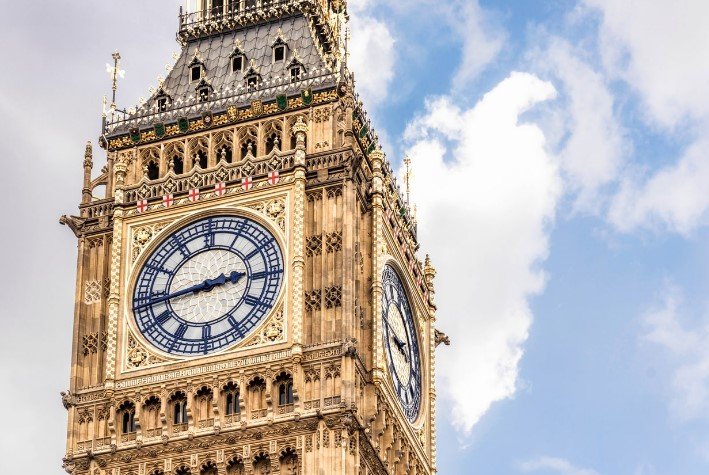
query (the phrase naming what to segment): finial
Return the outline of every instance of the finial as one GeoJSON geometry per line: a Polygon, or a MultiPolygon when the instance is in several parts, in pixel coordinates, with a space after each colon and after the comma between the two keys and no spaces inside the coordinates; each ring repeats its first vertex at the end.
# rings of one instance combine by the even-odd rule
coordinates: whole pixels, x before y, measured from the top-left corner
{"type": "Polygon", "coordinates": [[[125,71],[119,68],[121,58],[120,53],[117,51],[111,55],[114,61],[114,65],[106,64],[106,72],[110,75],[112,82],[112,93],[113,91],[111,106],[110,104],[111,113],[114,114],[117,108],[116,101],[117,92],[118,88],[118,82],[119,78],[122,79],[125,77],[125,71]]]}
{"type": "Polygon", "coordinates": [[[85,167],[86,165],[86,161],[91,162],[93,154],[92,145],[91,141],[87,141],[87,143],[85,149],[85,167]]]}
{"type": "Polygon", "coordinates": [[[410,181],[412,176],[411,165],[411,160],[407,155],[403,160],[405,167],[405,172],[404,177],[406,192],[406,202],[408,206],[410,203],[410,188],[411,183],[410,181]]]}

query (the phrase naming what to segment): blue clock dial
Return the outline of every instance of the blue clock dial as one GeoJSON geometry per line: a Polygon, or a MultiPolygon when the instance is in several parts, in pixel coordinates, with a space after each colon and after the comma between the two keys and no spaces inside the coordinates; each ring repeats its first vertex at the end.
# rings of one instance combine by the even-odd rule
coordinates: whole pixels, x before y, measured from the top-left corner
{"type": "Polygon", "coordinates": [[[393,385],[402,407],[409,421],[414,422],[419,414],[421,402],[422,380],[418,336],[409,301],[403,285],[397,273],[391,266],[387,265],[384,270],[382,279],[383,289],[382,301],[383,315],[383,331],[384,343],[393,385]]]}
{"type": "Polygon", "coordinates": [[[222,350],[240,341],[264,320],[275,304],[282,286],[284,270],[282,252],[274,236],[261,225],[247,218],[228,216],[215,216],[194,222],[173,233],[159,244],[140,269],[134,290],[132,306],[137,326],[145,338],[158,348],[170,354],[186,356],[208,354],[222,350]]]}

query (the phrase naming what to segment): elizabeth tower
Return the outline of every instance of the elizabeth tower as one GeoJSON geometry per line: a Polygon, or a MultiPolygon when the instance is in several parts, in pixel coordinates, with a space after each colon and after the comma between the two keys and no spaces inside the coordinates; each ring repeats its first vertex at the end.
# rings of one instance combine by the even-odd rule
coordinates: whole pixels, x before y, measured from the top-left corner
{"type": "MultiPolygon", "coordinates": [[[[435,473],[434,350],[437,344],[432,265],[417,259],[416,225],[354,89],[354,80],[346,65],[346,0],[204,0],[192,11],[181,11],[177,37],[182,51],[166,78],[161,78],[147,101],[124,111],[112,104],[106,110],[99,146],[106,150],[106,166],[94,174],[92,146],[87,145],[83,163],[84,183],[79,215],[61,218],[79,238],[70,389],[62,397],[69,414],[64,468],[72,475],[381,474],[421,475],[435,473]]],[[[115,53],[114,80],[121,57],[115,53]]]]}

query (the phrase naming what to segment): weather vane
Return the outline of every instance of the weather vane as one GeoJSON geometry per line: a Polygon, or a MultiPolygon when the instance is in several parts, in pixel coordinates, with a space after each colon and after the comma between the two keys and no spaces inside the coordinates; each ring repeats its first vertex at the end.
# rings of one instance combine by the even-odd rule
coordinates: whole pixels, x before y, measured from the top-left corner
{"type": "MultiPolygon", "coordinates": [[[[125,114],[126,111],[117,109],[116,98],[117,98],[118,80],[125,78],[125,71],[120,69],[119,66],[121,57],[119,52],[117,50],[112,56],[115,65],[106,64],[106,71],[112,79],[112,100],[109,108],[111,115],[111,121],[115,121],[115,114],[117,111],[125,114]]],[[[107,102],[107,98],[104,94],[102,107],[103,113],[102,119],[103,121],[103,125],[102,130],[105,135],[107,128],[107,118],[108,112],[106,108],[107,102]]]]}
{"type": "Polygon", "coordinates": [[[112,114],[117,110],[116,100],[118,87],[118,80],[125,78],[125,71],[120,69],[119,66],[121,57],[119,52],[117,50],[112,56],[114,61],[114,65],[106,64],[106,72],[111,76],[112,82],[112,101],[110,107],[112,114]]]}

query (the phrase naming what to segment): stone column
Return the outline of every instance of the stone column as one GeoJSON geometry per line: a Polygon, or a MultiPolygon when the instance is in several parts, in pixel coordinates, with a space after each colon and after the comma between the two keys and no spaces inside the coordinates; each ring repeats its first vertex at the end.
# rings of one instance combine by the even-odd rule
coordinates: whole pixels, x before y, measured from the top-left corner
{"type": "MultiPolygon", "coordinates": [[[[303,283],[305,262],[304,253],[304,243],[305,237],[304,220],[306,204],[306,197],[305,193],[306,183],[306,136],[308,129],[307,125],[299,118],[292,128],[296,138],[296,148],[294,160],[294,174],[295,181],[294,186],[293,209],[294,215],[293,219],[292,278],[293,285],[292,306],[293,338],[293,355],[296,366],[300,363],[302,355],[303,335],[304,291],[303,283]]],[[[302,384],[300,376],[297,383],[300,388],[302,384]]],[[[301,375],[301,371],[296,372],[301,375]]]]}
{"type": "Polygon", "coordinates": [[[128,156],[120,156],[114,167],[115,181],[115,204],[113,230],[113,242],[111,251],[110,274],[110,288],[108,302],[107,349],[106,353],[105,384],[107,390],[112,391],[114,387],[114,382],[116,370],[117,339],[120,296],[121,256],[122,250],[124,210],[122,206],[124,202],[124,189],[128,166],[128,156]]]}
{"type": "Polygon", "coordinates": [[[427,255],[425,260],[424,269],[424,274],[425,284],[427,288],[429,318],[427,320],[426,336],[429,344],[428,349],[430,356],[430,360],[429,376],[430,380],[429,389],[429,437],[432,473],[436,473],[436,405],[435,374],[435,358],[436,340],[435,335],[436,309],[434,298],[435,293],[433,281],[436,275],[436,271],[432,264],[429,256],[427,255]]]}
{"type": "Polygon", "coordinates": [[[375,150],[369,156],[371,163],[373,175],[372,188],[372,228],[373,232],[372,267],[372,304],[373,365],[372,377],[375,383],[382,383],[385,379],[385,362],[383,350],[381,319],[382,310],[381,306],[382,288],[381,276],[383,268],[383,258],[386,252],[383,229],[384,223],[384,182],[383,173],[384,153],[380,150],[375,150]]]}

